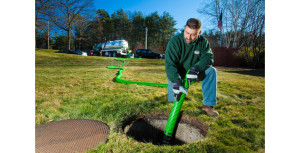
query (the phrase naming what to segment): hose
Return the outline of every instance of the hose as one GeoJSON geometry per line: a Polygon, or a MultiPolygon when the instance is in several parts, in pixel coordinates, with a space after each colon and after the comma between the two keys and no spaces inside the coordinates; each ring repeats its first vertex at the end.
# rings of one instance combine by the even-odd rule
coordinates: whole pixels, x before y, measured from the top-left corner
{"type": "MultiPolygon", "coordinates": [[[[165,144],[169,144],[171,140],[174,130],[183,102],[186,95],[187,94],[182,93],[178,102],[175,98],[175,100],[172,109],[167,122],[164,133],[163,142],[165,144]]],[[[120,58],[115,58],[114,60],[118,61],[122,61],[123,63],[119,65],[111,66],[106,67],[109,69],[120,69],[120,70],[116,78],[116,81],[122,83],[133,84],[144,85],[153,86],[168,87],[168,84],[160,83],[145,82],[133,81],[121,79],[122,71],[126,71],[125,70],[124,68],[119,68],[125,64],[125,61],[120,58]]],[[[186,76],[184,80],[183,81],[185,90],[189,88],[189,84],[186,78],[186,76]]],[[[188,70],[186,74],[189,74],[187,73],[191,70],[188,70]]],[[[191,82],[192,85],[195,82],[191,82]]]]}
{"type": "MultiPolygon", "coordinates": [[[[122,74],[123,73],[121,72],[126,70],[123,68],[119,68],[125,64],[125,62],[126,61],[122,60],[122,58],[115,58],[114,60],[118,61],[122,61],[123,63],[119,65],[111,66],[106,67],[109,69],[120,69],[120,70],[116,78],[116,81],[121,83],[134,84],[142,85],[153,86],[168,87],[168,84],[162,83],[145,82],[135,81],[133,81],[121,79],[122,74]]],[[[136,58],[139,59],[141,58],[136,58]]]]}
{"type": "MultiPolygon", "coordinates": [[[[172,138],[172,137],[175,127],[183,102],[186,95],[185,93],[182,93],[178,102],[176,98],[175,98],[173,106],[168,119],[165,129],[164,133],[163,142],[165,144],[169,144],[172,138]]],[[[185,79],[183,81],[184,88],[188,90],[189,86],[189,84],[185,76],[185,79]]],[[[186,74],[189,74],[187,73],[191,70],[188,70],[186,74]]],[[[195,82],[191,82],[192,85],[195,82]]]]}

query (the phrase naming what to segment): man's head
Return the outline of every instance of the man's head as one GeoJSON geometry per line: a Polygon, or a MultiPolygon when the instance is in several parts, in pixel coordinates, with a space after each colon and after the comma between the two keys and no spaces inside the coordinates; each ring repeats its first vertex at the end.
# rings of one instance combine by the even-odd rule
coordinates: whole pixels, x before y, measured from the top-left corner
{"type": "Polygon", "coordinates": [[[185,26],[184,33],[184,37],[186,42],[190,44],[194,42],[196,39],[197,41],[197,39],[201,32],[201,21],[198,19],[194,18],[190,18],[187,22],[185,26]]]}

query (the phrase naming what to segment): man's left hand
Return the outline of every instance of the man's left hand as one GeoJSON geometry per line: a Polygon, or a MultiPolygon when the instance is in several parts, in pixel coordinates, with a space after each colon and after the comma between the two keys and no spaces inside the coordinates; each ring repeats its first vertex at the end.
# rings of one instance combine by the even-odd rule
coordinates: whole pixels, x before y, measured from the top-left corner
{"type": "Polygon", "coordinates": [[[192,66],[188,74],[187,75],[187,79],[189,83],[191,82],[195,82],[199,81],[198,75],[199,73],[199,67],[197,66],[192,66]]]}

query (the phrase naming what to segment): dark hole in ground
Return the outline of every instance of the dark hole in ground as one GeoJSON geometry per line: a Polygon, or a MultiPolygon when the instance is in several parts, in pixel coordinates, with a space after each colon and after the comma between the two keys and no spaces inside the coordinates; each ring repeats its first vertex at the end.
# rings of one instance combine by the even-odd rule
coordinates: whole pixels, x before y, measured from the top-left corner
{"type": "MultiPolygon", "coordinates": [[[[123,131],[126,135],[131,137],[140,142],[149,143],[156,145],[163,145],[162,141],[166,124],[167,124],[168,116],[166,115],[143,115],[145,116],[134,117],[126,121],[123,125],[123,131]]],[[[195,142],[193,141],[198,141],[205,138],[207,133],[207,127],[201,123],[195,120],[184,119],[179,116],[179,121],[175,127],[172,140],[169,145],[182,145],[188,143],[195,142]]]]}

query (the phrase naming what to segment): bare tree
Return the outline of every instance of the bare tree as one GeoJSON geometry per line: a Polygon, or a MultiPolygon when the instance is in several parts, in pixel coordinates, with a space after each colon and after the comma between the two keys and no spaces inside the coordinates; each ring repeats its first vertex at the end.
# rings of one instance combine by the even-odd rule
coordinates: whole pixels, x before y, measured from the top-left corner
{"type": "Polygon", "coordinates": [[[260,23],[252,21],[259,16],[264,18],[264,0],[215,0],[209,3],[208,3],[197,11],[201,14],[208,15],[215,26],[218,20],[219,16],[222,10],[223,16],[223,27],[224,35],[221,37],[224,38],[226,47],[234,47],[239,48],[244,45],[241,39],[242,35],[246,32],[253,30],[253,26],[259,26],[258,24],[265,24],[261,22],[260,23]],[[257,10],[260,9],[260,11],[257,10]]]}
{"type": "Polygon", "coordinates": [[[46,18],[42,15],[45,15],[47,11],[47,10],[51,9],[50,0],[35,0],[35,23],[36,29],[39,29],[40,25],[41,25],[44,23],[40,23],[46,18]]]}
{"type": "MultiPolygon", "coordinates": [[[[209,17],[212,24],[217,25],[219,15],[222,10],[223,18],[223,25],[222,29],[223,33],[222,37],[221,37],[226,47],[240,48],[242,58],[245,59],[247,64],[256,67],[260,62],[261,58],[264,53],[264,46],[265,16],[265,0],[214,0],[200,8],[198,12],[205,15],[209,17]]],[[[214,29],[218,29],[216,25],[214,29]]],[[[205,1],[202,2],[205,4],[205,1]]]]}
{"type": "Polygon", "coordinates": [[[37,37],[39,36],[49,28],[47,25],[47,20],[46,22],[45,15],[47,10],[51,9],[50,0],[35,0],[35,21],[36,41],[35,45],[37,48],[37,37]]]}
{"type": "Polygon", "coordinates": [[[254,68],[258,66],[261,62],[262,58],[260,57],[264,54],[265,48],[265,37],[264,33],[265,25],[265,12],[264,1],[260,0],[262,1],[256,1],[255,5],[252,9],[248,19],[248,24],[246,27],[246,31],[243,39],[240,39],[243,41],[242,44],[244,50],[243,55],[254,68]]]}
{"type": "Polygon", "coordinates": [[[68,48],[70,51],[71,45],[71,31],[73,28],[76,18],[80,13],[82,17],[86,15],[83,14],[89,14],[92,6],[93,2],[92,0],[52,0],[51,3],[52,9],[48,10],[47,11],[47,15],[50,21],[56,25],[58,27],[63,30],[67,32],[68,42],[68,48]]]}

